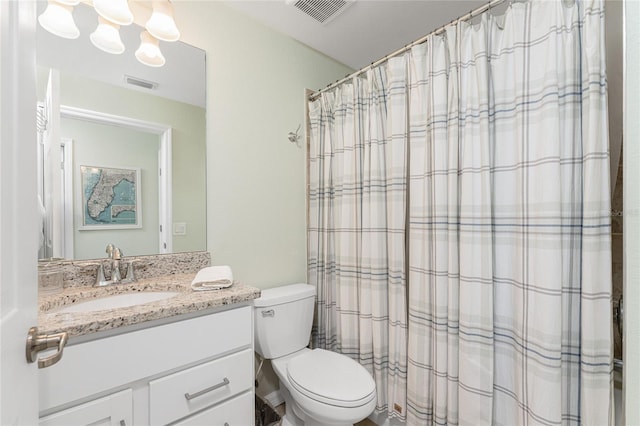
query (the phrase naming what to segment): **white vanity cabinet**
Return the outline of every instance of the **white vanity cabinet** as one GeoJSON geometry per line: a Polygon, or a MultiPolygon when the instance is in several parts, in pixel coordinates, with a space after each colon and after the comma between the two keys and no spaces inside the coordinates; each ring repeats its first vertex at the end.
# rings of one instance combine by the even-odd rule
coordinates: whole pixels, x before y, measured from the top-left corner
{"type": "Polygon", "coordinates": [[[39,426],[58,426],[81,425],[120,426],[132,425],[133,411],[133,402],[131,389],[127,389],[77,406],[55,413],[40,419],[39,426]]]}
{"type": "Polygon", "coordinates": [[[238,307],[215,311],[210,314],[147,327],[71,345],[65,348],[63,357],[57,364],[39,371],[41,426],[102,425],[122,426],[179,424],[184,425],[254,425],[254,368],[252,307],[246,304],[238,307]]]}

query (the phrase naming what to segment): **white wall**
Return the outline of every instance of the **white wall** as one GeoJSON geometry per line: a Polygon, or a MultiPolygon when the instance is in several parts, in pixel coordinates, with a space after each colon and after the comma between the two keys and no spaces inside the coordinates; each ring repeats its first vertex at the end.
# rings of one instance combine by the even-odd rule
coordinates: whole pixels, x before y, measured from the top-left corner
{"type": "Polygon", "coordinates": [[[304,88],[317,89],[349,73],[350,69],[301,44],[246,17],[219,2],[181,1],[174,3],[176,20],[182,34],[181,40],[206,50],[207,72],[207,249],[211,252],[213,264],[228,264],[233,268],[234,277],[247,284],[263,288],[306,280],[306,257],[305,154],[304,145],[297,146],[287,141],[287,133],[304,123],[304,88]]]}

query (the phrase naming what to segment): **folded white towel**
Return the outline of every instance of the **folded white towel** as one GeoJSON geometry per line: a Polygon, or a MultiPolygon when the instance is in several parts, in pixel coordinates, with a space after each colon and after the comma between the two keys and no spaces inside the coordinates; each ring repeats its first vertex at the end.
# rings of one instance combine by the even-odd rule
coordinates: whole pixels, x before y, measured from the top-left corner
{"type": "Polygon", "coordinates": [[[223,266],[213,266],[204,268],[199,271],[191,284],[192,289],[197,291],[222,289],[229,287],[233,284],[233,277],[231,268],[225,265],[223,266]]]}

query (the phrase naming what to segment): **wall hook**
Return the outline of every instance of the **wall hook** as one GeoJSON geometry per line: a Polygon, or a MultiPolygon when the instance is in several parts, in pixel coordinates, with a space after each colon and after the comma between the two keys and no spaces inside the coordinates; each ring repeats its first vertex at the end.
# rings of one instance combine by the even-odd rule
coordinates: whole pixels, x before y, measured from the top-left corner
{"type": "Polygon", "coordinates": [[[301,126],[300,123],[295,132],[289,132],[287,138],[288,136],[288,140],[292,143],[296,143],[297,144],[300,138],[299,131],[301,126]]]}

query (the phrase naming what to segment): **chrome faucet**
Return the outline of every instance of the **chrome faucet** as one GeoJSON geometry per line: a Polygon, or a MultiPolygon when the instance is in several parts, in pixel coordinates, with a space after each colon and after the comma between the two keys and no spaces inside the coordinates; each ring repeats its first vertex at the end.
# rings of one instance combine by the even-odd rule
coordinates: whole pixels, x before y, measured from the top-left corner
{"type": "Polygon", "coordinates": [[[111,281],[114,283],[118,283],[122,281],[120,270],[120,265],[122,257],[122,253],[119,248],[115,248],[112,253],[111,268],[111,281]]]}
{"type": "Polygon", "coordinates": [[[130,283],[136,281],[133,265],[133,261],[130,261],[127,266],[126,274],[124,280],[121,274],[120,269],[121,264],[124,260],[122,250],[116,247],[112,244],[107,244],[106,249],[107,256],[110,260],[110,266],[111,276],[108,281],[105,276],[103,263],[101,262],[98,268],[95,286],[104,286],[112,284],[125,283],[130,283]]]}
{"type": "Polygon", "coordinates": [[[113,244],[109,243],[106,247],[105,252],[107,253],[107,257],[111,259],[113,258],[113,253],[115,249],[115,247],[113,244]]]}

